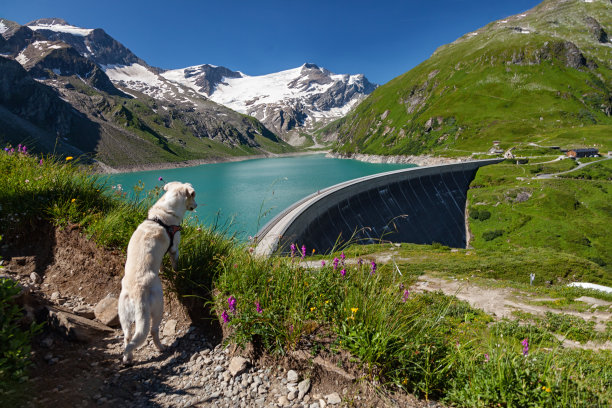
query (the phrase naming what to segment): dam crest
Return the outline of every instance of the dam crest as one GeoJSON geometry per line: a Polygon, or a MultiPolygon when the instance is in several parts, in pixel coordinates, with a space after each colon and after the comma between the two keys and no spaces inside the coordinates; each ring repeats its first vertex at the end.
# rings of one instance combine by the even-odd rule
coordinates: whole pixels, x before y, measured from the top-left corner
{"type": "Polygon", "coordinates": [[[317,253],[327,253],[337,246],[350,242],[365,244],[383,242],[404,242],[420,244],[430,244],[435,242],[452,247],[461,248],[466,246],[465,208],[469,186],[479,167],[497,163],[504,159],[491,159],[432,166],[410,168],[372,175],[344,182],[314,193],[288,207],[263,227],[256,236],[257,244],[255,253],[262,256],[268,256],[276,252],[287,252],[290,244],[294,243],[300,247],[304,245],[310,250],[315,249],[317,253]]]}

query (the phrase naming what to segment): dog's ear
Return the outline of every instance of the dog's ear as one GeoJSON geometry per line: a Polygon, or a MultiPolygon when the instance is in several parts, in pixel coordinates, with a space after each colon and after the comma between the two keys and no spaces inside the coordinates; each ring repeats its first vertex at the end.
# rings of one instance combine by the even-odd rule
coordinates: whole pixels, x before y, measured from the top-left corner
{"type": "Polygon", "coordinates": [[[185,189],[186,195],[192,197],[190,198],[195,198],[196,193],[194,189],[191,184],[187,183],[185,185],[185,189]]]}
{"type": "Polygon", "coordinates": [[[163,187],[164,191],[168,191],[173,188],[177,185],[182,184],[179,182],[174,181],[172,182],[166,183],[163,187]]]}

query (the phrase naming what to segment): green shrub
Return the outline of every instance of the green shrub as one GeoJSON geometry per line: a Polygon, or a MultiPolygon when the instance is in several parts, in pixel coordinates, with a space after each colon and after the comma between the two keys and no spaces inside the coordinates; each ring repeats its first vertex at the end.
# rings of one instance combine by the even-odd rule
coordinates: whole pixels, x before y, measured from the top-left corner
{"type": "Polygon", "coordinates": [[[37,325],[33,323],[28,327],[24,329],[21,328],[19,323],[22,316],[22,311],[14,302],[13,298],[20,293],[20,288],[17,282],[10,279],[0,278],[0,391],[8,381],[9,382],[18,380],[25,376],[25,370],[29,364],[31,338],[40,331],[42,325],[37,325]]]}
{"type": "Polygon", "coordinates": [[[491,241],[498,237],[502,236],[504,233],[504,231],[502,230],[491,230],[483,233],[483,239],[486,241],[491,241]]]}
{"type": "Polygon", "coordinates": [[[470,209],[469,212],[470,218],[476,220],[484,221],[490,218],[492,216],[491,215],[490,211],[482,209],[483,210],[474,209],[470,209]]]}

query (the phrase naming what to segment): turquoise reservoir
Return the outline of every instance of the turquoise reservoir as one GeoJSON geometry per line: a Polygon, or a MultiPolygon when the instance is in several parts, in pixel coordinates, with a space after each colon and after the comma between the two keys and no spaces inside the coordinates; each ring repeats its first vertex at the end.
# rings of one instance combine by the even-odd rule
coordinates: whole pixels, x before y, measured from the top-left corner
{"type": "Polygon", "coordinates": [[[194,215],[204,224],[213,224],[219,215],[219,222],[224,225],[229,225],[229,232],[235,233],[242,239],[252,236],[268,221],[285,208],[304,197],[321,189],[352,179],[368,175],[410,167],[415,165],[375,164],[351,160],[326,158],[323,154],[302,156],[251,160],[244,161],[202,165],[194,167],[115,174],[107,176],[112,185],[121,184],[124,191],[133,194],[133,188],[141,180],[145,185],[145,189],[149,190],[164,183],[159,181],[160,176],[165,182],[178,181],[191,183],[197,192],[196,199],[199,205],[194,215]]]}

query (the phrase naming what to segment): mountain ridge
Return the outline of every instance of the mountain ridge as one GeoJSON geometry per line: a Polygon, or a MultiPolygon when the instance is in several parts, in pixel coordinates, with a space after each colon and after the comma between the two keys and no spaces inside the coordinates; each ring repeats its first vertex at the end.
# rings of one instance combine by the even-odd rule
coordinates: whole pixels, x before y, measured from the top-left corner
{"type": "Polygon", "coordinates": [[[496,140],[503,149],[526,143],[537,143],[545,140],[552,145],[610,148],[608,135],[612,123],[612,46],[607,35],[612,29],[612,2],[601,0],[586,2],[575,0],[547,0],[531,10],[493,22],[438,48],[429,59],[377,89],[346,117],[320,131],[320,136],[338,140],[334,150],[344,154],[414,155],[429,154],[449,156],[466,156],[487,152],[496,140]]]}
{"type": "Polygon", "coordinates": [[[24,79],[22,88],[12,87],[10,75],[2,75],[0,86],[15,91],[1,101],[0,136],[3,141],[16,144],[27,141],[29,146],[42,151],[73,155],[80,154],[87,163],[97,161],[113,166],[124,166],[152,163],[207,159],[232,156],[288,152],[294,150],[254,118],[237,113],[177,84],[160,79],[161,88],[154,89],[164,95],[181,95],[175,98],[154,98],[149,94],[132,89],[123,82],[114,80],[106,72],[115,73],[101,62],[145,64],[139,66],[154,78],[159,78],[158,69],[150,67],[102,30],[75,27],[60,19],[40,19],[25,26],[0,18],[0,52],[2,60],[14,60],[24,72],[3,61],[3,67],[11,66],[10,72],[24,79]],[[67,103],[76,115],[59,115],[53,120],[53,106],[63,106],[67,103]],[[27,97],[33,86],[37,94],[45,96],[38,100],[27,97]],[[36,118],[28,114],[29,111],[40,113],[36,118]],[[77,47],[87,51],[84,55],[77,51],[77,47]],[[20,90],[26,97],[17,97],[20,90]]]}

